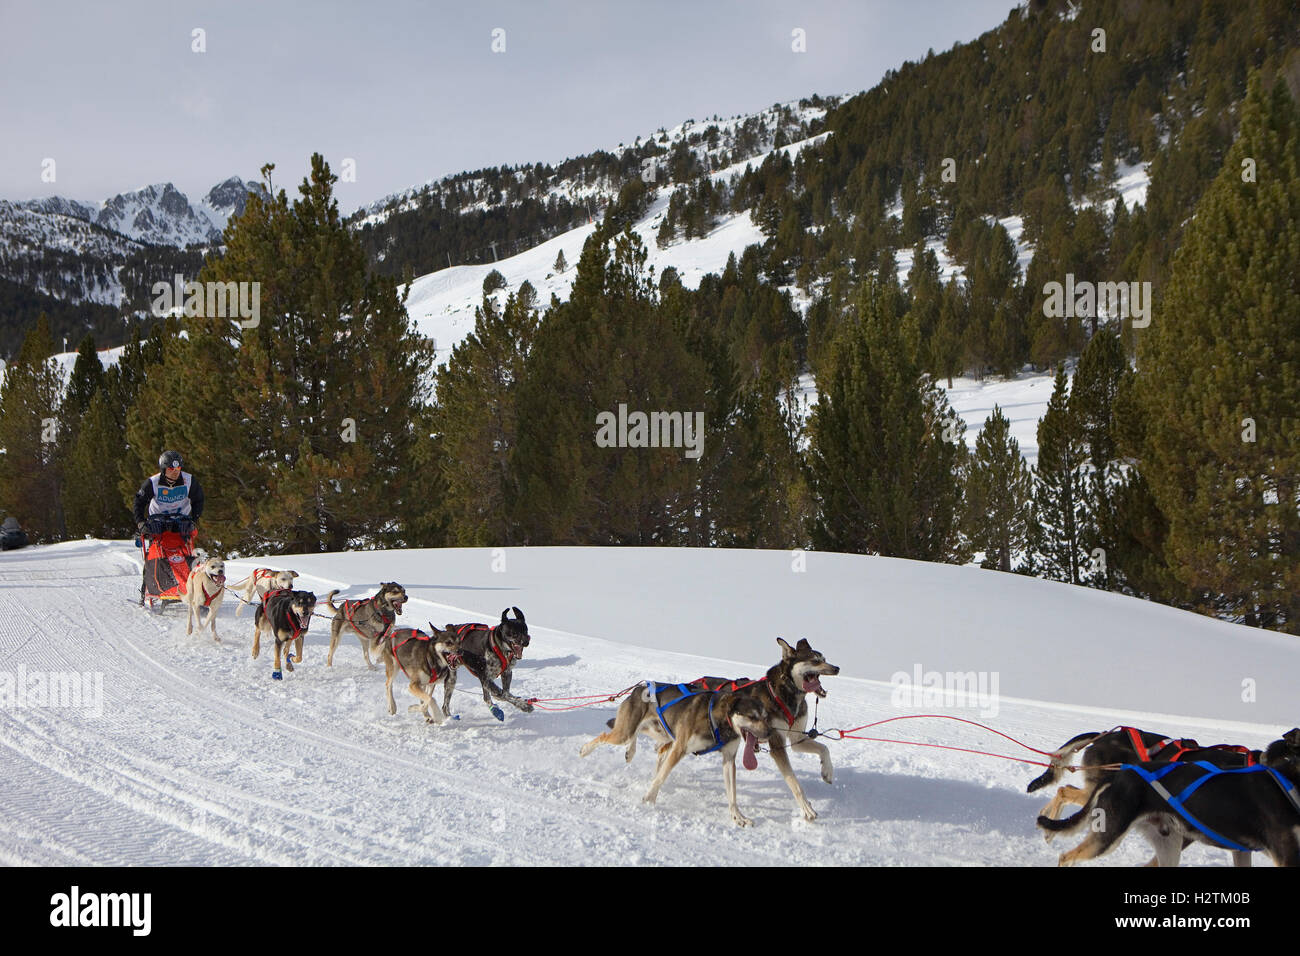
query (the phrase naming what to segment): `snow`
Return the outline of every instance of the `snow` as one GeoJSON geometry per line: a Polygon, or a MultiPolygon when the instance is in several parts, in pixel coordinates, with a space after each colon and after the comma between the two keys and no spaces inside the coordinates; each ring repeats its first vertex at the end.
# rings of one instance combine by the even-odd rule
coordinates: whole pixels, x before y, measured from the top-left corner
{"type": "MultiPolygon", "coordinates": [[[[1113,187],[1130,212],[1138,205],[1145,205],[1150,176],[1148,163],[1129,164],[1117,163],[1116,176],[1113,187]]],[[[1086,197],[1074,205],[1076,209],[1090,208],[1093,204],[1093,200],[1086,197]]],[[[1113,207],[1113,200],[1107,200],[1107,208],[1113,207]]]]}
{"type": "MultiPolygon", "coordinates": [[[[964,439],[968,448],[973,451],[980,432],[996,403],[1010,423],[1010,435],[1017,441],[1022,456],[1031,468],[1036,465],[1038,451],[1037,440],[1037,426],[1046,411],[1054,386],[1054,374],[1026,372],[1009,379],[954,377],[952,388],[948,388],[946,379],[939,379],[937,383],[945,394],[951,408],[962,420],[965,426],[964,439]]],[[[806,373],[799,378],[796,399],[800,420],[805,421],[819,397],[814,376],[806,373]]]]}
{"type": "MultiPolygon", "coordinates": [[[[1018,443],[1022,456],[1030,467],[1036,466],[1038,450],[1037,439],[1037,426],[1046,411],[1054,386],[1054,374],[1023,373],[1010,379],[989,378],[982,380],[964,377],[953,378],[953,388],[945,390],[949,403],[966,425],[965,440],[969,449],[974,450],[977,438],[995,405],[999,406],[1010,424],[1010,434],[1018,443]]],[[[938,384],[946,387],[946,379],[938,384]]]]}
{"type": "MultiPolygon", "coordinates": [[[[739,830],[727,815],[718,757],[690,758],[676,768],[653,807],[641,803],[655,759],[644,745],[629,765],[614,747],[579,758],[579,746],[602,730],[615,705],[490,716],[471,680],[461,679],[453,706],[461,719],[432,727],[406,710],[411,695],[398,683],[396,717],[386,713],[383,672],[366,670],[356,638],[344,635],[332,668],[324,667],[329,622],[314,623],[298,670],[273,683],[268,659],[250,660],[251,621],[229,596],[218,617],[222,643],[186,635],[178,606],[151,614],[132,605],[140,574],[131,544],[88,540],[4,553],[0,613],[0,671],[10,676],[99,674],[98,706],[51,706],[8,699],[0,714],[0,861],[12,865],[689,865],[706,858],[714,866],[1051,865],[1072,840],[1047,847],[1033,825],[1045,795],[1023,792],[1040,768],[973,754],[887,743],[829,740],[836,776],[827,786],[810,756],[793,754],[794,770],[820,819],[805,823],[766,754],[739,776],[739,806],[756,824],[739,830]]],[[[975,569],[851,555],[726,550],[522,548],[365,552],[231,561],[232,579],[262,564],[299,569],[302,587],[360,598],[384,580],[400,580],[411,596],[402,624],[497,619],[507,604],[526,612],[532,639],[512,686],[521,695],[546,699],[613,694],[643,679],[688,680],[706,674],[755,677],[779,658],[775,637],[806,638],[842,671],[822,682],[829,695],[816,706],[819,728],[849,728],[909,712],[890,679],[920,672],[976,672],[998,683],[994,707],[920,705],[919,710],[974,719],[1044,750],[1080,733],[1126,723],[1202,740],[1264,745],[1295,723],[1289,676],[1300,664],[1295,640],[1108,593],[975,569]]],[[[1034,759],[1038,756],[974,726],[929,718],[895,722],[862,735],[951,745],[1034,759]]],[[[1137,864],[1150,855],[1141,839],[1131,838],[1100,865],[1137,864]]],[[[1229,854],[1196,846],[1184,856],[1187,863],[1227,865],[1229,854]]]]}
{"type": "MultiPolygon", "coordinates": [[[[508,289],[495,294],[498,303],[528,280],[538,292],[538,304],[544,308],[555,294],[562,302],[568,298],[585,241],[597,228],[594,222],[577,227],[518,254],[493,263],[455,266],[421,276],[413,280],[406,310],[421,335],[435,339],[438,365],[449,359],[451,349],[474,329],[475,309],[482,303],[482,282],[494,268],[506,277],[508,289]],[[556,275],[553,267],[561,250],[569,269],[556,275]]],[[[670,266],[676,269],[684,286],[695,289],[706,274],[721,272],[732,253],[739,257],[749,245],[761,244],[765,239],[748,211],[723,216],[706,236],[688,240],[676,240],[661,250],[657,243],[657,233],[669,203],[673,186],[659,188],[646,214],[633,227],[647,250],[647,267],[653,267],[656,279],[670,266]]],[[[760,166],[765,157],[760,155],[713,174],[715,178],[739,175],[747,165],[760,166]]],[[[825,137],[819,136],[779,148],[792,155],[825,137]]]]}

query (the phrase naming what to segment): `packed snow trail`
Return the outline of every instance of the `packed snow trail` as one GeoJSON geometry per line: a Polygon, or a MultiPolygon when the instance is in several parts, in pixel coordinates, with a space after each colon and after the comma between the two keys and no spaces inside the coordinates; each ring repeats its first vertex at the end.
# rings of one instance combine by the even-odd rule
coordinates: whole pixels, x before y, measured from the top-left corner
{"type": "MultiPolygon", "coordinates": [[[[682,865],[1053,864],[1062,845],[1045,846],[1032,822],[1045,797],[1022,792],[1039,768],[973,755],[857,741],[831,742],[836,782],[823,784],[812,756],[792,754],[795,771],[820,818],[805,823],[766,754],[755,771],[739,773],[739,806],[757,825],[742,831],[729,821],[717,756],[687,759],[674,771],[654,808],[640,803],[652,775],[653,750],[643,745],[629,767],[616,747],[578,758],[579,746],[602,730],[615,705],[526,715],[507,706],[504,724],[491,717],[472,678],[463,672],[453,704],[461,719],[433,727],[405,709],[414,698],[395,680],[396,717],[386,714],[383,669],[367,670],[355,636],[344,633],[333,669],[324,667],[330,622],[317,617],[309,631],[304,662],[281,682],[270,681],[269,650],[251,660],[251,613],[234,618],[238,600],[229,593],[218,617],[222,644],[185,633],[185,614],[177,603],[153,613],[138,608],[138,559],[127,543],[86,541],[5,553],[0,564],[0,673],[29,682],[40,675],[88,675],[80,707],[9,697],[0,709],[0,860],[9,864],[386,865],[682,865]]],[[[769,604],[783,603],[809,626],[784,637],[806,637],[842,670],[817,708],[821,728],[848,727],[898,714],[888,679],[894,670],[891,643],[910,661],[943,667],[940,657],[919,656],[913,635],[889,634],[864,582],[889,569],[923,582],[941,568],[913,563],[820,554],[822,582],[768,576],[780,552],[512,549],[508,574],[491,571],[494,551],[365,552],[230,562],[231,579],[262,563],[301,570],[300,587],[362,598],[381,580],[400,580],[413,597],[399,623],[416,627],[477,619],[493,623],[507,604],[525,610],[532,639],[511,688],[523,697],[554,698],[615,692],[645,678],[685,680],[706,674],[759,676],[778,657],[769,604]],[[856,578],[859,594],[828,608],[817,588],[845,593],[856,578]]],[[[1276,734],[1263,705],[1234,716],[1194,706],[1169,710],[1183,692],[1169,685],[1154,697],[1165,716],[1002,698],[995,717],[952,709],[1040,747],[1055,747],[1075,733],[1128,721],[1199,737],[1262,744],[1276,734]]],[[[944,721],[905,721],[871,732],[1037,758],[987,734],[944,721]]],[[[938,628],[954,646],[990,640],[978,621],[952,632],[940,606],[915,608],[927,632],[938,628]]],[[[1087,675],[1057,673],[1061,654],[1023,648],[1041,661],[1040,693],[1087,675]]],[[[1011,576],[952,568],[986,589],[994,608],[1011,576]]],[[[1258,633],[1206,620],[1212,634],[1259,652],[1258,633]]],[[[1151,629],[1151,606],[1128,601],[1147,642],[1158,647],[1163,637],[1151,629]]],[[[1269,666],[1295,667],[1296,651],[1264,640],[1269,666]]],[[[1136,864],[1149,852],[1132,839],[1108,860],[1136,864]]],[[[1195,848],[1186,862],[1227,864],[1227,854],[1195,848]]],[[[1045,585],[1056,600],[1090,599],[1085,591],[1045,585]]],[[[1184,640],[1195,640],[1198,618],[1177,615],[1184,640]]]]}

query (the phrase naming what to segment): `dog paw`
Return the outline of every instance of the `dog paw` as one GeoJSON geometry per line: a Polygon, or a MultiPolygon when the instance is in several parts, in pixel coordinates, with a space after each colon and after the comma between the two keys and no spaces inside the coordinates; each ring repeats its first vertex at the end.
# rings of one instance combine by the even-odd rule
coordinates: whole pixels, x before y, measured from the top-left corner
{"type": "Polygon", "coordinates": [[[753,821],[737,811],[733,811],[732,816],[733,822],[740,827],[747,827],[753,825],[753,821]]]}
{"type": "Polygon", "coordinates": [[[822,769],[821,778],[826,784],[833,784],[833,769],[829,764],[825,764],[822,769]]]}
{"type": "Polygon", "coordinates": [[[818,815],[814,809],[810,806],[803,807],[803,817],[806,821],[811,822],[817,819],[818,815]]]}
{"type": "Polygon", "coordinates": [[[534,707],[532,703],[525,701],[520,708],[523,712],[528,713],[534,712],[534,707]]]}

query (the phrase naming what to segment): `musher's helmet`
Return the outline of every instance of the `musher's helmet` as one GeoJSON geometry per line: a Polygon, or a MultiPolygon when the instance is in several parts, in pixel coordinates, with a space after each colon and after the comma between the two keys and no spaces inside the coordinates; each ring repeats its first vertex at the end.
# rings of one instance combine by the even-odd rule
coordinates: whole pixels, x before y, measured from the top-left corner
{"type": "Polygon", "coordinates": [[[168,450],[163,452],[159,459],[159,466],[161,470],[165,470],[169,467],[182,467],[182,457],[179,452],[172,450],[168,450]]]}

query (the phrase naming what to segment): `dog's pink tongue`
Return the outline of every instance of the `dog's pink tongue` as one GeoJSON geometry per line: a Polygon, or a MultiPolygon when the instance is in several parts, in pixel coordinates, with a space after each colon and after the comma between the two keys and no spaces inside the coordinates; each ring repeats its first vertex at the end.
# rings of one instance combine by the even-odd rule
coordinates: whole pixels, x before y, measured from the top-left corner
{"type": "Polygon", "coordinates": [[[744,732],[743,736],[745,744],[742,757],[742,764],[746,770],[754,770],[758,767],[755,752],[756,740],[752,733],[744,732]]]}

